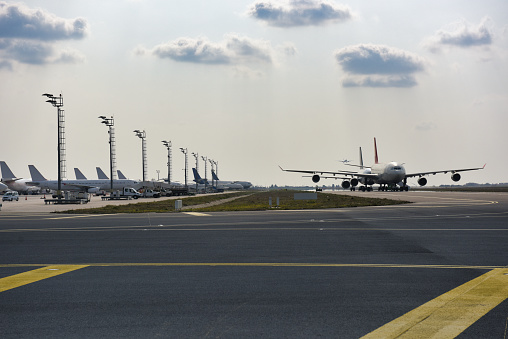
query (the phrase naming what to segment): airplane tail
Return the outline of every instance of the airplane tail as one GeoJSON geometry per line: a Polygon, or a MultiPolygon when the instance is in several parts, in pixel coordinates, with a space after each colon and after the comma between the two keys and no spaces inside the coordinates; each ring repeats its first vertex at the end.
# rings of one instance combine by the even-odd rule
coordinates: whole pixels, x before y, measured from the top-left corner
{"type": "Polygon", "coordinates": [[[31,176],[32,181],[36,182],[45,181],[47,180],[36,168],[34,165],[28,165],[31,176]]]}
{"type": "Polygon", "coordinates": [[[77,168],[74,168],[76,180],[87,180],[87,179],[83,173],[77,168]]]}
{"type": "Polygon", "coordinates": [[[100,167],[96,167],[97,175],[98,175],[98,179],[109,179],[107,175],[104,173],[100,167]]]}
{"type": "Polygon", "coordinates": [[[214,181],[219,181],[219,179],[215,172],[213,170],[211,171],[212,173],[212,177],[214,181]]]}
{"type": "Polygon", "coordinates": [[[197,168],[192,168],[194,177],[194,181],[199,183],[200,181],[201,183],[202,179],[196,169],[197,168]]]}
{"type": "Polygon", "coordinates": [[[363,169],[364,167],[363,159],[362,150],[360,146],[359,149],[359,153],[360,165],[360,169],[363,169]]]}
{"type": "Polygon", "coordinates": [[[1,176],[3,180],[14,180],[16,177],[5,162],[4,161],[0,161],[1,174],[2,174],[1,176]]]}
{"type": "Polygon", "coordinates": [[[375,154],[375,164],[376,164],[380,163],[378,161],[378,155],[376,142],[376,138],[374,138],[374,142],[375,154]]]}
{"type": "Polygon", "coordinates": [[[117,170],[118,178],[121,180],[125,180],[127,179],[125,175],[119,170],[117,170]]]}

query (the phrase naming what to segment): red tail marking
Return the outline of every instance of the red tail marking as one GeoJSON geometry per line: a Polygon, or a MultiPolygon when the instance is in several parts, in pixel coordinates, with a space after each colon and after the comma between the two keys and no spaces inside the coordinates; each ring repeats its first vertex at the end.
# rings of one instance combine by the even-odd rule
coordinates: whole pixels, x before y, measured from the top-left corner
{"type": "Polygon", "coordinates": [[[376,138],[374,138],[374,142],[375,154],[375,164],[378,164],[378,155],[376,142],[376,138]]]}

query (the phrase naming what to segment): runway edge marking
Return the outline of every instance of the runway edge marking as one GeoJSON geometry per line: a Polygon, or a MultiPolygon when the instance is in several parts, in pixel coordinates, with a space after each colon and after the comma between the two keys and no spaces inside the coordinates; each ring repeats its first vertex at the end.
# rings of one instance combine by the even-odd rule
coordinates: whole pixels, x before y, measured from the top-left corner
{"type": "Polygon", "coordinates": [[[25,285],[70,272],[76,270],[87,267],[89,265],[54,265],[50,266],[47,266],[37,269],[7,277],[0,279],[0,292],[2,292],[25,285]]]}
{"type": "Polygon", "coordinates": [[[490,271],[440,296],[405,314],[362,337],[362,339],[381,338],[454,338],[503,301],[508,298],[508,268],[498,268],[490,271]]]}

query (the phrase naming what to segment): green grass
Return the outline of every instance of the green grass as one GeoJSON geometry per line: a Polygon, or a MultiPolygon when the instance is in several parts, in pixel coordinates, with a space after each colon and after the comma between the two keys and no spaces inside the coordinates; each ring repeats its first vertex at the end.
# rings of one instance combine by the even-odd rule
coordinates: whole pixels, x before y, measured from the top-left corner
{"type": "MultiPolygon", "coordinates": [[[[270,210],[269,197],[272,197],[272,209],[289,210],[338,208],[370,206],[380,206],[410,203],[406,201],[394,200],[379,198],[371,198],[336,194],[322,193],[317,194],[318,200],[294,200],[294,193],[302,193],[301,191],[285,190],[278,190],[276,191],[264,191],[258,192],[252,191],[213,195],[203,195],[181,199],[183,206],[196,206],[195,208],[187,209],[185,211],[215,212],[213,211],[241,211],[270,210]],[[240,197],[238,199],[214,206],[202,207],[202,205],[219,200],[230,198],[236,196],[240,197]],[[280,206],[275,208],[277,197],[279,197],[280,206]]],[[[133,203],[124,205],[109,205],[100,208],[84,209],[79,209],[61,212],[59,213],[84,214],[103,214],[126,213],[142,213],[155,212],[160,213],[175,212],[174,208],[175,200],[160,200],[162,201],[133,203]]]]}
{"type": "Polygon", "coordinates": [[[294,193],[305,193],[301,191],[281,190],[276,191],[261,192],[246,196],[224,204],[207,207],[191,209],[191,211],[207,212],[222,211],[242,211],[265,210],[270,209],[269,204],[269,197],[272,197],[272,209],[289,210],[314,209],[343,208],[351,207],[374,206],[380,206],[401,204],[410,203],[406,201],[394,200],[379,198],[373,198],[343,195],[338,194],[322,193],[317,194],[317,200],[294,200],[294,193]],[[279,197],[279,207],[275,207],[277,197],[279,197]]]}

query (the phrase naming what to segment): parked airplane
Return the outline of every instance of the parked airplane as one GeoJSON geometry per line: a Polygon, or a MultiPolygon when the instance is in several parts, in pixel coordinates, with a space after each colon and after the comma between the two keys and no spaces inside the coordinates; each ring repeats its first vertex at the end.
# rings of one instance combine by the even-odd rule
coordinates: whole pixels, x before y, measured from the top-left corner
{"type": "MultiPolygon", "coordinates": [[[[101,191],[110,189],[111,180],[103,179],[99,179],[95,180],[61,180],[61,189],[64,191],[78,191],[92,193],[98,193],[101,191]]],[[[44,188],[54,190],[58,189],[58,180],[47,180],[33,165],[29,165],[29,168],[32,178],[31,184],[44,188]]],[[[130,180],[113,180],[113,190],[120,190],[126,187],[135,188],[140,187],[141,182],[130,180]]]]}
{"type": "Polygon", "coordinates": [[[284,171],[312,174],[312,180],[315,184],[320,181],[322,174],[334,176],[325,176],[322,178],[327,178],[342,179],[343,181],[341,186],[345,189],[351,188],[351,190],[355,190],[355,188],[359,183],[364,184],[359,189],[363,191],[371,191],[374,184],[380,184],[379,190],[398,189],[407,191],[409,188],[407,185],[407,179],[413,177],[419,177],[417,182],[421,186],[425,186],[427,183],[425,176],[432,174],[433,175],[440,173],[451,173],[451,179],[456,182],[460,180],[461,176],[459,172],[478,170],[482,170],[485,166],[477,168],[432,171],[428,172],[420,172],[407,174],[403,164],[397,162],[379,163],[376,142],[376,138],[374,138],[375,162],[371,167],[364,167],[360,147],[360,165],[349,165],[359,167],[364,170],[360,172],[340,171],[333,172],[331,171],[318,171],[296,170],[286,170],[279,166],[284,171]]]}
{"type": "Polygon", "coordinates": [[[213,170],[212,171],[211,170],[212,174],[213,181],[219,183],[216,185],[221,185],[230,187],[231,188],[235,188],[247,189],[253,186],[252,185],[251,183],[246,181],[221,181],[213,170]]]}
{"type": "Polygon", "coordinates": [[[22,193],[26,193],[30,192],[39,191],[39,188],[29,184],[31,181],[30,177],[27,179],[17,178],[13,173],[8,166],[5,161],[0,161],[0,167],[2,174],[1,182],[8,187],[8,189],[22,193]]]}

